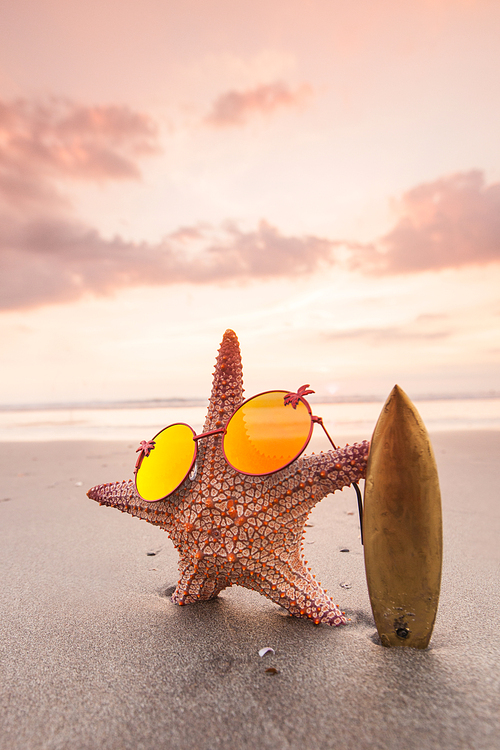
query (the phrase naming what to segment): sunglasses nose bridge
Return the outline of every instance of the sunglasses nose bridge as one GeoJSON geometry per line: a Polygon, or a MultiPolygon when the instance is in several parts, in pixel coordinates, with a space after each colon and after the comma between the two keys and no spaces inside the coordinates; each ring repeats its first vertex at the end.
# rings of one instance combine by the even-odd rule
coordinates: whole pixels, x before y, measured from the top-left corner
{"type": "Polygon", "coordinates": [[[224,433],[226,428],[224,427],[225,428],[220,428],[202,433],[193,437],[193,440],[197,442],[199,440],[203,438],[215,435],[224,433]]]}

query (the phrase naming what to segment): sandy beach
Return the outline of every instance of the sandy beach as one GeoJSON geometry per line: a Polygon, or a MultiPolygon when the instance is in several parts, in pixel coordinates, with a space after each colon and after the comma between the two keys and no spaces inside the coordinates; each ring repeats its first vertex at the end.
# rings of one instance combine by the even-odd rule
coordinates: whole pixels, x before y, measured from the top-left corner
{"type": "Polygon", "coordinates": [[[477,750],[500,748],[500,653],[498,637],[500,586],[500,536],[499,479],[500,432],[461,432],[431,434],[438,465],[443,499],[444,559],[440,606],[430,648],[425,651],[384,649],[378,641],[368,598],[354,492],[350,489],[326,498],[311,514],[305,554],[318,578],[352,619],[348,626],[334,629],[289,617],[281,608],[255,593],[234,586],[213,602],[182,607],[172,604],[168,595],[177,581],[177,555],[170,541],[162,530],[89,500],[85,493],[92,485],[131,477],[135,447],[126,443],[76,442],[3,443],[1,448],[0,537],[1,590],[0,595],[0,749],[7,750],[156,750],[162,748],[208,750],[336,748],[395,750],[473,748],[477,750]],[[260,657],[258,651],[268,645],[276,651],[260,657]]]}

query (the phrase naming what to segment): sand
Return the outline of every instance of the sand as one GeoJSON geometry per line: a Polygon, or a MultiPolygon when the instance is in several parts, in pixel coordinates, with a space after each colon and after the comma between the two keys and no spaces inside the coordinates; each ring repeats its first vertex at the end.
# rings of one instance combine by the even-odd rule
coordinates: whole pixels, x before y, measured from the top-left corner
{"type": "Polygon", "coordinates": [[[421,750],[461,748],[500,749],[499,567],[499,478],[500,431],[433,434],[443,497],[445,555],[440,606],[429,650],[387,649],[379,645],[369,603],[352,489],[327,497],[313,512],[306,538],[306,555],[318,578],[353,620],[346,628],[330,628],[291,618],[278,606],[255,593],[235,586],[210,603],[178,607],[167,596],[177,579],[176,553],[164,531],[87,499],[86,490],[97,483],[130,477],[135,451],[124,443],[81,442],[5,444],[1,445],[0,530],[0,749],[5,750],[154,750],[165,748],[208,750],[331,748],[421,750]],[[276,651],[260,658],[258,651],[268,645],[276,651]]]}

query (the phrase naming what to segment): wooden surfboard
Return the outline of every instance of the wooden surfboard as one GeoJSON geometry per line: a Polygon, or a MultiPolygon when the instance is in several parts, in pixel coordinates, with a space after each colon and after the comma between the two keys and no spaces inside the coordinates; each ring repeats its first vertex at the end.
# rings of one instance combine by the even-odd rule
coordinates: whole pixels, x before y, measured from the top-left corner
{"type": "Polygon", "coordinates": [[[432,633],[438,605],[442,563],[442,524],[440,491],[436,464],[430,440],[424,424],[412,402],[397,384],[388,397],[374,430],[370,449],[365,486],[363,524],[365,563],[368,588],[374,619],[383,646],[426,648],[432,633]]]}

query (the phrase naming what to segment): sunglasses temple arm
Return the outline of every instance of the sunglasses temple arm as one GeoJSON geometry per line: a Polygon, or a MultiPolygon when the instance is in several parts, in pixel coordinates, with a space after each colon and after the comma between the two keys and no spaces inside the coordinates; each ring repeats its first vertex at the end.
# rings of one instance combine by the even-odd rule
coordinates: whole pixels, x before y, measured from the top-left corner
{"type": "MultiPolygon", "coordinates": [[[[361,492],[357,483],[353,482],[352,485],[355,490],[357,497],[358,511],[359,515],[360,527],[361,543],[363,546],[363,506],[361,492]]],[[[338,448],[333,441],[326,428],[321,417],[313,416],[313,422],[320,424],[324,431],[327,437],[334,449],[338,448]]]]}
{"type": "Polygon", "coordinates": [[[355,490],[357,497],[358,508],[360,525],[360,530],[361,544],[364,545],[363,536],[363,508],[362,497],[360,489],[357,483],[353,481],[352,485],[355,490]]]}
{"type": "Polygon", "coordinates": [[[316,423],[320,424],[324,431],[329,441],[335,450],[337,447],[333,441],[326,428],[321,417],[313,416],[312,419],[314,423],[316,423]]]}

